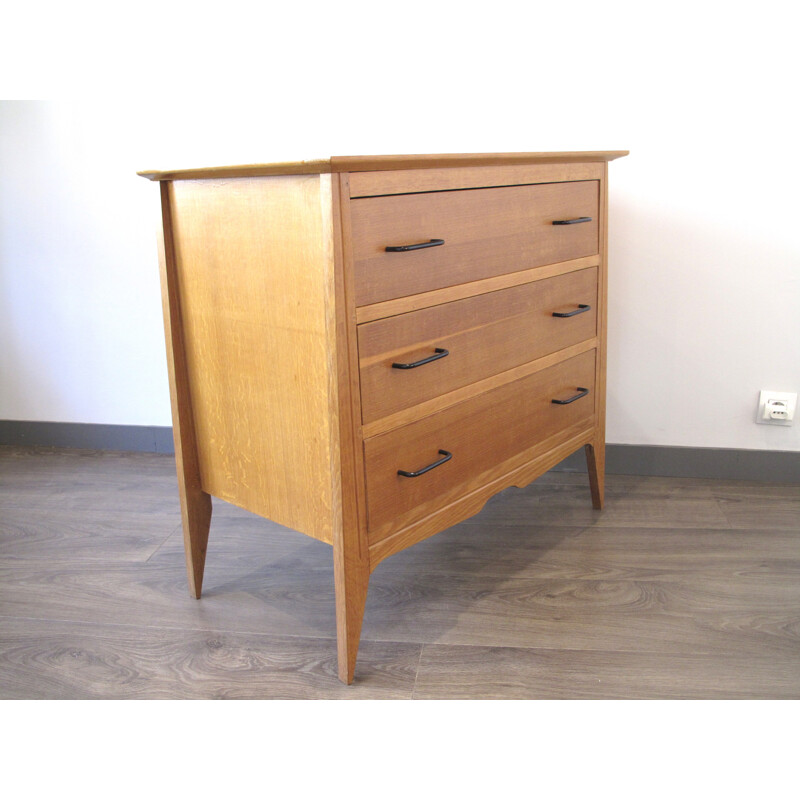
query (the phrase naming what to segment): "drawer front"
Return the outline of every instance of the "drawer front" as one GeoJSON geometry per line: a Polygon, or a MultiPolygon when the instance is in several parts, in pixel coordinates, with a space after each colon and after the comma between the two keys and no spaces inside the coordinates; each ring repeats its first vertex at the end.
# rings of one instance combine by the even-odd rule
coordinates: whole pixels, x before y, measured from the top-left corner
{"type": "Polygon", "coordinates": [[[599,181],[573,182],[439,192],[354,199],[351,203],[356,305],[361,306],[538,266],[598,254],[598,223],[599,181]],[[386,247],[402,247],[431,241],[444,240],[444,245],[387,253],[386,247]],[[591,221],[570,224],[552,223],[583,218],[591,221]]]}
{"type": "Polygon", "coordinates": [[[365,424],[590,338],[596,336],[597,268],[591,268],[361,325],[358,330],[363,420],[365,424]]]}
{"type": "Polygon", "coordinates": [[[367,439],[364,444],[366,465],[368,522],[371,544],[448,504],[477,486],[482,474],[557,434],[592,424],[594,404],[595,350],[591,350],[534,374],[502,386],[401,428],[367,439]],[[452,454],[449,460],[417,477],[403,477],[397,471],[419,472],[429,465],[445,458],[440,451],[452,454]],[[553,404],[553,400],[568,400],[578,394],[579,386],[589,393],[567,404],[553,404]]]}

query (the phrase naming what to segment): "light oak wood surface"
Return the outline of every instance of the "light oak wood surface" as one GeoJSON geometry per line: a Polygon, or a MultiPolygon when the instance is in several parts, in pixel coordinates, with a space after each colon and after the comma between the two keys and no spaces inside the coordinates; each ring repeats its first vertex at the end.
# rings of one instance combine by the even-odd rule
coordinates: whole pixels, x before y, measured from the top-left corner
{"type": "Polygon", "coordinates": [[[407,548],[441,531],[468,519],[482,510],[490,498],[509,487],[525,487],[564,459],[592,437],[594,431],[581,422],[541,442],[537,446],[520,452],[462,485],[448,498],[437,497],[417,507],[416,515],[420,519],[393,533],[395,523],[388,523],[385,530],[378,529],[373,532],[370,553],[371,566],[373,570],[386,558],[407,548]]]}
{"type": "Polygon", "coordinates": [[[369,531],[371,544],[414,521],[433,503],[444,506],[456,499],[462,485],[564,429],[574,425],[590,426],[594,408],[595,351],[590,351],[517,381],[513,381],[462,403],[391,432],[365,440],[369,531]],[[440,449],[452,453],[452,459],[422,476],[411,478],[398,475],[398,470],[417,471],[438,460],[440,449]],[[585,387],[589,394],[568,405],[553,404],[552,399],[568,399],[577,393],[577,387],[585,387]]]}
{"type": "Polygon", "coordinates": [[[203,486],[201,462],[192,398],[188,348],[185,333],[183,302],[181,296],[179,270],[175,252],[172,213],[168,184],[160,184],[162,223],[157,236],[162,293],[162,299],[174,438],[189,590],[192,595],[199,598],[201,593],[212,509],[211,496],[203,486]]]}
{"type": "Polygon", "coordinates": [[[238,177],[258,177],[278,175],[320,173],[344,173],[379,170],[401,170],[539,164],[584,162],[601,163],[628,155],[628,151],[574,151],[568,152],[515,153],[495,154],[464,154],[369,156],[344,156],[288,162],[164,170],[143,170],[136,173],[151,180],[160,181],[238,177]]]}
{"type": "Polygon", "coordinates": [[[543,183],[602,179],[604,163],[578,162],[517,165],[460,167],[445,168],[385,170],[365,172],[353,172],[349,177],[351,198],[433,191],[440,191],[543,183]]]}
{"type": "Polygon", "coordinates": [[[367,423],[591,338],[596,334],[597,269],[586,269],[535,283],[531,283],[361,325],[358,330],[363,422],[367,423]],[[447,356],[412,369],[393,368],[394,363],[408,364],[433,356],[437,348],[447,350],[447,356]],[[553,313],[568,313],[580,311],[575,317],[554,317],[553,313]],[[581,312],[580,305],[589,307],[581,312]]]}
{"type": "Polygon", "coordinates": [[[360,307],[356,309],[356,320],[359,324],[402,314],[458,300],[554,277],[601,264],[599,256],[590,256],[478,280],[458,285],[360,307]]]}
{"type": "Polygon", "coordinates": [[[454,390],[364,425],[362,429],[364,440],[385,433],[466,401],[502,386],[513,381],[517,381],[558,364],[563,361],[593,349],[597,343],[597,338],[592,338],[508,370],[454,390]]]}
{"type": "Polygon", "coordinates": [[[351,259],[347,175],[335,177],[330,183],[335,262],[334,287],[335,337],[333,341],[336,369],[336,395],[338,406],[341,475],[336,490],[340,499],[340,513],[334,516],[333,558],[336,611],[338,674],[340,680],[346,684],[353,683],[371,567],[368,548],[363,458],[360,433],[361,402],[357,368],[358,358],[355,325],[355,307],[352,271],[343,265],[351,259]]]}
{"type": "Polygon", "coordinates": [[[598,325],[599,343],[597,352],[596,371],[595,417],[597,421],[592,442],[586,444],[585,448],[593,507],[601,510],[604,506],[606,414],[606,377],[608,313],[607,309],[608,293],[608,271],[607,267],[608,245],[608,171],[606,162],[604,166],[604,178],[601,184],[600,205],[599,245],[604,269],[600,270],[598,278],[598,325]]]}
{"type": "Polygon", "coordinates": [[[233,184],[222,180],[183,181],[170,184],[170,204],[182,308],[183,330],[203,489],[210,494],[331,543],[335,500],[330,476],[340,473],[333,461],[338,436],[333,381],[335,369],[328,343],[333,329],[333,249],[330,202],[322,203],[323,175],[242,179],[233,184]]]}
{"type": "Polygon", "coordinates": [[[351,210],[357,306],[366,305],[547,264],[593,255],[598,252],[598,181],[575,182],[354,199],[351,210]],[[445,240],[443,245],[407,252],[386,252],[386,246],[405,246],[429,241],[433,239],[445,240]],[[590,222],[570,225],[552,225],[553,221],[589,217],[590,222]]]}
{"type": "Polygon", "coordinates": [[[332,546],[338,678],[353,682],[371,574],[384,559],[478,512],[494,493],[530,483],[579,447],[586,447],[592,503],[603,504],[604,458],[607,162],[626,153],[602,152],[342,157],[301,162],[139,173],[161,183],[163,224],[162,277],[185,550],[191,590],[198,597],[204,574],[212,495],[332,546]],[[442,246],[397,253],[386,248],[442,238],[442,246]],[[393,367],[425,358],[438,349],[444,358],[406,370],[393,367]],[[417,472],[443,454],[447,461],[417,477],[402,476],[398,470],[417,472]]]}

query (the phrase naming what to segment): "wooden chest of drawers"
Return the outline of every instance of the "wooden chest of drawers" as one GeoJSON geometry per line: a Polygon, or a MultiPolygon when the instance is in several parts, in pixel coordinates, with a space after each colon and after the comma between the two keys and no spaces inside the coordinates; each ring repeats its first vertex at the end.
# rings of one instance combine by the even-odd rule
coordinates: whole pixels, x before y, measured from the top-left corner
{"type": "Polygon", "coordinates": [[[139,173],[160,183],[162,208],[161,268],[174,429],[190,590],[199,598],[214,495],[333,545],[340,679],[352,682],[370,572],[385,558],[477,512],[491,495],[510,486],[524,486],[580,447],[586,447],[592,503],[602,508],[604,468],[607,162],[626,152],[330,158],[326,161],[139,173]]]}

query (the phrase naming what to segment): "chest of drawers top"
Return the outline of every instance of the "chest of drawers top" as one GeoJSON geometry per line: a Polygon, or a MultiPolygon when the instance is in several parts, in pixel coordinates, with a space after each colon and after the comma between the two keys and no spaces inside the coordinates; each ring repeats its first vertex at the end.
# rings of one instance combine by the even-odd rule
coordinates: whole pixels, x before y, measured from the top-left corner
{"type": "MultiPolygon", "coordinates": [[[[323,159],[300,161],[163,170],[141,170],[138,175],[155,181],[235,177],[251,177],[275,175],[329,173],[395,172],[399,171],[445,169],[452,173],[444,183],[458,182],[458,175],[451,172],[455,169],[486,166],[519,166],[531,164],[563,164],[607,162],[628,155],[628,151],[609,151],[536,152],[526,153],[390,155],[364,156],[335,156],[323,159]]],[[[356,183],[354,190],[358,195],[375,193],[368,179],[356,183]]],[[[456,188],[443,184],[435,174],[428,178],[434,188],[456,188]]],[[[417,191],[425,191],[420,181],[417,191]]]]}

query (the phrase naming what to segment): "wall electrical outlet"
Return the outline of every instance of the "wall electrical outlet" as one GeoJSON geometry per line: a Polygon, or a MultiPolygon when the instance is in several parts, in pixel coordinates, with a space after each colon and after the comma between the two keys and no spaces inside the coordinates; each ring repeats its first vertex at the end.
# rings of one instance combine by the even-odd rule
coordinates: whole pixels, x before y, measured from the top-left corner
{"type": "Polygon", "coordinates": [[[756,422],[762,424],[766,424],[782,426],[791,426],[793,421],[797,403],[797,393],[792,393],[762,390],[760,394],[756,422]]]}

